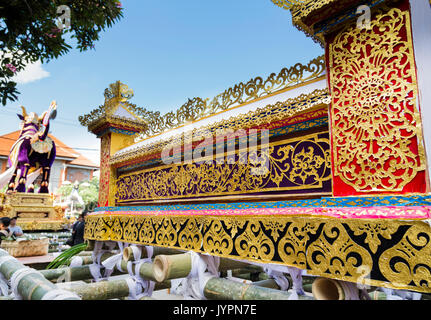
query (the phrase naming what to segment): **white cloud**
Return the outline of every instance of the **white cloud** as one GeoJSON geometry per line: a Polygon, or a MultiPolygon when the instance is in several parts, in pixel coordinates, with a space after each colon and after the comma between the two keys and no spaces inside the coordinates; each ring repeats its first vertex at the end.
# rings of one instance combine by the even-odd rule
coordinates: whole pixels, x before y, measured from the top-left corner
{"type": "Polygon", "coordinates": [[[50,76],[49,72],[43,69],[41,61],[37,61],[37,62],[27,65],[24,70],[23,70],[15,75],[12,79],[14,81],[18,83],[19,84],[23,84],[36,81],[50,76]]]}

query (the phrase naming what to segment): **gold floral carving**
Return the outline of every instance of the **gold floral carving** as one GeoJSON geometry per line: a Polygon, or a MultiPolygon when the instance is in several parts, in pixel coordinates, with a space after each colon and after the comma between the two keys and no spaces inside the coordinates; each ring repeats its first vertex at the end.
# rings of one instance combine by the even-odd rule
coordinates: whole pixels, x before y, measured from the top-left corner
{"type": "Polygon", "coordinates": [[[370,30],[364,30],[351,26],[337,35],[329,47],[330,81],[332,96],[332,105],[331,109],[334,164],[334,175],[339,176],[343,182],[360,192],[401,191],[403,187],[414,179],[418,172],[425,170],[426,162],[423,143],[421,121],[417,105],[417,91],[409,12],[393,8],[389,12],[377,14],[372,20],[370,30]],[[418,155],[411,150],[417,141],[418,155]],[[407,33],[407,39],[403,39],[403,33],[407,33]]]}
{"type": "MultiPolygon", "coordinates": [[[[325,68],[324,55],[311,60],[306,66],[298,63],[289,68],[283,68],[278,74],[272,73],[268,78],[256,77],[245,83],[240,83],[215,96],[212,100],[197,97],[190,99],[176,111],[169,112],[163,115],[158,112],[150,111],[125,101],[131,97],[134,93],[128,94],[126,89],[121,89],[121,83],[114,88],[107,89],[108,95],[105,95],[107,101],[113,101],[114,104],[123,103],[127,109],[140,118],[145,125],[142,128],[141,138],[151,136],[216,113],[227,110],[232,107],[263,97],[270,95],[282,90],[317,78],[325,74],[325,68]]],[[[98,122],[105,117],[110,115],[105,111],[111,108],[105,100],[105,105],[100,107],[89,114],[79,117],[80,123],[90,129],[96,127],[98,122]]]]}
{"type": "Polygon", "coordinates": [[[431,287],[431,239],[429,231],[430,226],[424,222],[410,227],[403,237],[401,241],[394,246],[385,251],[381,256],[379,260],[379,264],[383,275],[397,287],[402,288],[409,286],[417,286],[424,290],[429,291],[431,287]]]}
{"type": "MultiPolygon", "coordinates": [[[[362,270],[361,266],[372,266],[372,258],[369,252],[361,246],[357,246],[348,234],[346,230],[339,221],[328,220],[324,225],[321,236],[308,247],[306,253],[307,257],[307,261],[312,271],[309,273],[322,275],[325,274],[331,277],[340,276],[344,278],[348,277],[357,278],[360,276],[367,276],[367,274],[358,274],[358,270],[362,270]]],[[[370,273],[372,268],[368,268],[370,273]]]]}
{"type": "Polygon", "coordinates": [[[158,228],[157,228],[155,240],[157,244],[157,245],[164,246],[168,246],[172,244],[177,242],[178,235],[176,230],[175,227],[179,222],[168,218],[164,218],[160,217],[159,219],[156,219],[156,224],[158,228]]]}
{"type": "Polygon", "coordinates": [[[235,240],[235,247],[239,255],[243,258],[250,258],[254,259],[259,260],[271,261],[273,257],[275,252],[274,247],[274,243],[265,233],[259,221],[255,220],[251,220],[247,225],[244,232],[241,233],[235,240]]]}
{"type": "Polygon", "coordinates": [[[123,238],[127,241],[132,241],[138,237],[139,231],[135,226],[135,219],[131,217],[130,218],[124,221],[123,232],[124,233],[123,238]]]}
{"type": "Polygon", "coordinates": [[[111,135],[104,135],[101,139],[101,146],[100,169],[100,177],[99,200],[99,206],[104,206],[108,203],[109,195],[109,190],[110,178],[111,176],[109,163],[111,143],[111,135]]]}
{"type": "Polygon", "coordinates": [[[353,230],[355,235],[359,236],[364,234],[366,235],[365,242],[369,245],[371,252],[375,253],[381,243],[379,237],[382,237],[386,239],[391,239],[391,235],[397,230],[397,226],[393,225],[389,225],[383,222],[376,219],[377,220],[369,223],[365,223],[362,225],[355,226],[353,230]]]}
{"type": "Polygon", "coordinates": [[[296,223],[292,223],[289,218],[284,218],[286,219],[280,220],[287,226],[287,230],[285,236],[279,241],[278,248],[278,252],[282,260],[283,261],[288,264],[302,269],[306,269],[306,245],[310,238],[310,236],[316,234],[318,224],[312,223],[306,219],[297,219],[296,223]]]}
{"type": "Polygon", "coordinates": [[[200,195],[207,196],[229,194],[236,194],[271,191],[306,189],[319,189],[323,187],[323,182],[330,180],[330,162],[329,141],[327,133],[319,133],[273,143],[261,150],[248,150],[248,152],[234,151],[226,154],[224,164],[216,164],[211,157],[201,159],[204,164],[195,163],[170,165],[154,168],[119,176],[116,183],[117,190],[116,197],[116,203],[145,200],[193,197],[200,195]],[[239,153],[238,160],[232,164],[228,164],[228,157],[239,153]],[[257,163],[255,159],[262,156],[262,161],[257,163]]]}
{"type": "Polygon", "coordinates": [[[112,227],[110,229],[111,236],[113,239],[114,240],[118,240],[123,238],[125,228],[124,227],[124,226],[128,219],[118,220],[119,219],[114,219],[112,227]]]}
{"type": "Polygon", "coordinates": [[[192,219],[187,219],[185,227],[179,234],[179,242],[180,246],[185,248],[188,250],[199,250],[201,246],[202,242],[202,232],[200,229],[202,226],[198,223],[196,219],[190,218],[192,219]]]}
{"type": "Polygon", "coordinates": [[[333,4],[336,2],[339,2],[339,0],[306,0],[302,1],[295,1],[297,2],[293,7],[287,8],[285,9],[291,9],[292,14],[294,22],[298,20],[303,19],[310,15],[312,13],[328,5],[333,4]]]}
{"type": "Polygon", "coordinates": [[[139,229],[139,238],[148,243],[150,243],[154,241],[156,233],[150,218],[140,216],[142,217],[135,217],[135,221],[137,221],[139,229]]]}
{"type": "Polygon", "coordinates": [[[352,282],[362,281],[367,277],[367,282],[371,285],[425,292],[431,292],[431,229],[429,224],[419,221],[380,219],[378,227],[374,219],[340,219],[312,216],[251,215],[237,216],[225,216],[215,215],[195,216],[173,215],[165,216],[157,214],[149,216],[133,215],[101,215],[89,215],[86,220],[85,238],[90,240],[111,241],[119,241],[144,245],[152,245],[187,250],[235,259],[292,266],[304,269],[310,274],[352,282]]]}
{"type": "Polygon", "coordinates": [[[296,97],[265,106],[241,115],[233,116],[228,119],[213,123],[184,133],[167,139],[162,139],[149,145],[139,146],[130,149],[126,152],[117,153],[111,157],[110,164],[113,165],[162,151],[166,147],[172,147],[184,144],[184,136],[192,136],[205,137],[225,134],[237,130],[243,130],[261,125],[262,124],[276,122],[302,113],[330,103],[330,98],[327,89],[317,89],[308,94],[302,94],[296,97]]]}
{"type": "MultiPolygon", "coordinates": [[[[223,226],[222,220],[216,220],[208,219],[204,225],[207,230],[203,239],[203,247],[206,252],[211,253],[215,253],[223,255],[227,255],[231,252],[233,248],[233,244],[231,240],[238,230],[236,229],[229,234],[223,226]]],[[[230,229],[232,229],[232,223],[228,223],[226,220],[225,224],[230,225],[230,229]]]]}
{"type": "Polygon", "coordinates": [[[274,4],[282,8],[287,10],[291,9],[294,5],[301,4],[307,1],[305,0],[271,0],[274,4]]]}

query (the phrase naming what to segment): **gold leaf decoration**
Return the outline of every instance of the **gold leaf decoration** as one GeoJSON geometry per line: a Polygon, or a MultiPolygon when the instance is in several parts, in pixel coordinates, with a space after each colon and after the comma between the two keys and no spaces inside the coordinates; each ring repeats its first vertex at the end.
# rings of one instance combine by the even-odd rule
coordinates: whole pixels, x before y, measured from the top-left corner
{"type": "Polygon", "coordinates": [[[163,215],[157,214],[144,216],[133,214],[109,215],[103,214],[89,215],[86,219],[85,238],[90,240],[109,241],[119,241],[144,245],[160,246],[211,254],[217,256],[235,259],[292,266],[306,270],[310,274],[352,282],[362,281],[366,278],[368,284],[375,286],[419,291],[431,293],[431,229],[429,224],[421,221],[390,219],[380,219],[378,227],[374,219],[341,219],[312,216],[260,215],[196,215],[192,216],[180,215],[163,215]]]}
{"type": "MultiPolygon", "coordinates": [[[[216,113],[227,110],[232,107],[263,97],[270,95],[282,90],[314,79],[325,75],[325,67],[324,56],[320,56],[310,61],[306,66],[299,63],[289,68],[284,68],[277,74],[273,73],[266,79],[259,77],[252,79],[246,83],[240,83],[230,88],[219,94],[211,100],[197,97],[190,99],[175,112],[169,112],[164,115],[157,111],[150,111],[130,103],[127,100],[133,96],[133,92],[124,85],[118,81],[105,90],[105,104],[94,110],[89,114],[79,117],[80,123],[90,129],[95,127],[95,124],[101,119],[110,115],[109,111],[120,102],[129,110],[139,117],[146,126],[142,126],[141,138],[148,137],[216,113]]],[[[128,119],[119,117],[111,117],[108,121],[124,122],[124,125],[134,126],[128,119]]]]}
{"type": "Polygon", "coordinates": [[[115,198],[117,203],[126,203],[132,201],[142,201],[158,199],[186,198],[200,196],[212,196],[230,194],[238,194],[258,192],[309,189],[320,191],[325,187],[324,182],[331,180],[330,167],[330,158],[328,133],[324,132],[271,143],[267,148],[245,152],[234,151],[226,153],[224,163],[220,164],[214,161],[213,156],[201,159],[203,163],[177,164],[167,165],[125,174],[118,177],[116,181],[116,191],[115,198]],[[237,160],[232,164],[228,164],[230,156],[235,156],[237,160]],[[261,158],[258,163],[257,158],[261,158]]]}
{"type": "Polygon", "coordinates": [[[389,11],[378,14],[371,20],[371,30],[364,30],[352,25],[337,35],[329,47],[330,81],[332,93],[332,105],[331,110],[334,164],[334,175],[339,177],[346,184],[361,192],[402,191],[404,187],[415,178],[418,172],[425,170],[426,164],[423,142],[421,120],[417,105],[417,89],[411,33],[409,12],[394,8],[389,11]],[[413,152],[416,144],[418,151],[413,152]]]}

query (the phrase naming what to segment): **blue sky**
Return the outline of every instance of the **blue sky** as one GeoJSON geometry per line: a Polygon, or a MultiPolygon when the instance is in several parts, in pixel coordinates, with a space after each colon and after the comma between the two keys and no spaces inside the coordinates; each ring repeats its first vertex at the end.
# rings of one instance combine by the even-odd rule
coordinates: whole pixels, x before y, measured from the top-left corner
{"type": "Polygon", "coordinates": [[[93,160],[98,162],[99,141],[78,123],[78,117],[93,110],[104,102],[103,91],[110,83],[120,80],[134,90],[135,95],[130,102],[139,106],[164,113],[178,108],[191,97],[211,98],[229,87],[257,76],[263,77],[299,62],[306,63],[313,58],[323,54],[323,49],[292,26],[290,13],[276,6],[269,0],[186,0],[123,0],[124,18],[102,34],[93,51],[83,52],[74,49],[66,55],[41,66],[34,66],[33,74],[42,78],[35,81],[19,84],[18,88],[21,93],[18,101],[0,108],[2,123],[0,135],[17,130],[19,122],[15,114],[21,104],[29,110],[40,113],[48,107],[51,100],[56,100],[58,105],[58,117],[51,127],[52,133],[61,140],[93,160]]]}

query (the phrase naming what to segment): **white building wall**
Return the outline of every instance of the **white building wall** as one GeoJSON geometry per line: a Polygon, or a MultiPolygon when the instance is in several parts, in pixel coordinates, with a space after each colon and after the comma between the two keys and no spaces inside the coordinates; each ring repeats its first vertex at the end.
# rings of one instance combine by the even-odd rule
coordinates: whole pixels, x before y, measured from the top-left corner
{"type": "Polygon", "coordinates": [[[51,171],[49,189],[51,193],[55,192],[59,187],[61,179],[62,170],[63,166],[63,161],[61,160],[55,160],[51,169],[51,171]]]}

